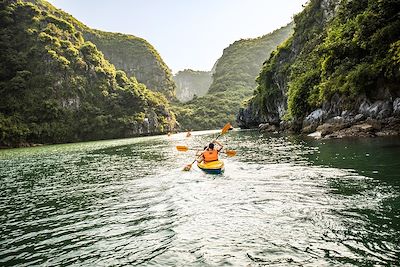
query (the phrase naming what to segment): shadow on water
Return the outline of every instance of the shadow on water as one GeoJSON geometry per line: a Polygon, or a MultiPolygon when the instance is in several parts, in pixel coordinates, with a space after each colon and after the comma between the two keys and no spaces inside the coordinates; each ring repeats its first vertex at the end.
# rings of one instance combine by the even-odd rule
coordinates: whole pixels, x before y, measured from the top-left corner
{"type": "MultiPolygon", "coordinates": [[[[336,218],[336,222],[340,223],[341,227],[333,227],[328,224],[326,231],[321,238],[328,244],[341,244],[344,248],[339,252],[337,247],[323,248],[325,259],[333,264],[348,264],[360,266],[391,265],[397,266],[400,261],[400,201],[400,138],[396,137],[380,138],[373,138],[317,140],[296,136],[286,136],[247,131],[245,135],[239,132],[232,134],[238,141],[235,148],[240,152],[240,161],[250,164],[256,163],[266,165],[272,164],[309,165],[348,171],[348,175],[340,177],[326,177],[328,189],[327,194],[335,198],[346,200],[341,208],[333,206],[330,211],[336,218]]],[[[271,264],[282,264],[282,259],[276,262],[248,255],[255,262],[261,262],[271,264]]],[[[312,249],[307,250],[311,253],[312,249]]]]}
{"type": "Polygon", "coordinates": [[[400,186],[400,137],[386,137],[384,138],[366,138],[342,139],[320,140],[306,140],[307,145],[318,148],[317,153],[309,155],[308,160],[314,164],[345,169],[353,169],[362,175],[378,179],[391,185],[400,186]]]}
{"type": "Polygon", "coordinates": [[[353,170],[360,175],[372,178],[373,179],[359,179],[358,176],[343,178],[339,180],[331,179],[329,183],[331,193],[346,197],[350,197],[362,199],[366,196],[378,201],[375,203],[364,203],[364,208],[349,207],[335,212],[346,223],[345,230],[337,231],[334,240],[340,240],[350,251],[362,257],[358,259],[339,256],[327,251],[325,256],[343,264],[347,263],[362,266],[369,266],[385,264],[399,265],[400,248],[389,244],[400,244],[400,137],[387,137],[385,138],[371,138],[328,140],[306,140],[307,145],[318,148],[317,152],[308,155],[308,160],[317,165],[353,170]]]}

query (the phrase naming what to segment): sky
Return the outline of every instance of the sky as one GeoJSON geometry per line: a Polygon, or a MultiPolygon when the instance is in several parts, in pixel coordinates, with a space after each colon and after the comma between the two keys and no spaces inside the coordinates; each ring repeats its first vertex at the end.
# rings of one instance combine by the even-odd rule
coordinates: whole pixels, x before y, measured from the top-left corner
{"type": "Polygon", "coordinates": [[[262,36],[289,23],[292,19],[294,14],[299,13],[308,0],[116,0],[112,1],[104,0],[49,0],[54,6],[61,9],[70,14],[91,28],[107,31],[131,34],[143,38],[154,46],[173,73],[186,69],[209,71],[217,60],[222,54],[224,49],[237,40],[262,36]]]}

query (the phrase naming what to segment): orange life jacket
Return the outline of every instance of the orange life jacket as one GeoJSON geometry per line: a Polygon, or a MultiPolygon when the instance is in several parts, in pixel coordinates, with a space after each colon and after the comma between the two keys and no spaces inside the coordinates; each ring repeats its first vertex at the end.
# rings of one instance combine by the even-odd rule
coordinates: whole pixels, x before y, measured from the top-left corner
{"type": "Polygon", "coordinates": [[[207,162],[215,161],[218,160],[218,151],[216,150],[207,150],[203,152],[204,161],[207,162]]]}

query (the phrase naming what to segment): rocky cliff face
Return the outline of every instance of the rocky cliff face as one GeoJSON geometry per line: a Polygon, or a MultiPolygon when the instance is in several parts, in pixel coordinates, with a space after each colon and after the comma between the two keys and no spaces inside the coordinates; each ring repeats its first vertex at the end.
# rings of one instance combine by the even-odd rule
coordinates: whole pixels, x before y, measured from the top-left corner
{"type": "MultiPolygon", "coordinates": [[[[307,10],[303,11],[305,19],[301,20],[297,16],[294,34],[287,40],[281,44],[271,55],[269,59],[265,62],[257,80],[258,85],[256,93],[245,108],[241,108],[237,116],[237,121],[240,128],[254,128],[262,124],[268,123],[274,125],[279,125],[287,111],[288,105],[287,106],[288,84],[290,80],[291,72],[290,67],[301,53],[308,52],[304,48],[312,38],[311,33],[322,32],[327,22],[331,20],[335,12],[336,7],[339,1],[337,0],[324,0],[320,1],[314,1],[310,3],[307,10]],[[313,32],[307,34],[297,25],[301,23],[313,28],[313,32]]],[[[312,47],[307,49],[314,49],[312,47]]]]}
{"type": "Polygon", "coordinates": [[[119,33],[114,33],[91,29],[70,15],[54,7],[46,1],[32,0],[24,0],[30,2],[44,10],[71,23],[78,31],[82,33],[85,40],[94,43],[99,50],[103,53],[105,58],[117,68],[123,70],[130,77],[135,77],[137,81],[144,84],[152,91],[161,93],[170,100],[175,100],[175,94],[176,86],[173,80],[171,71],[170,70],[154,47],[144,39],[131,35],[119,33]]]}
{"type": "Polygon", "coordinates": [[[196,98],[177,109],[177,116],[179,121],[184,128],[193,129],[213,129],[221,127],[228,121],[234,122],[237,113],[243,101],[251,97],[256,86],[255,80],[264,61],[276,47],[279,44],[290,36],[293,31],[293,25],[289,24],[285,26],[261,37],[252,39],[244,39],[236,41],[228,47],[224,49],[223,54],[218,60],[213,68],[213,78],[209,90],[205,96],[196,98]]]}
{"type": "Polygon", "coordinates": [[[331,100],[323,103],[322,107],[313,111],[304,118],[302,124],[301,133],[310,134],[316,132],[317,137],[327,137],[366,136],[375,136],[396,135],[400,134],[400,93],[394,94],[387,91],[381,91],[381,95],[374,98],[368,97],[365,95],[359,95],[354,101],[354,103],[349,104],[348,100],[345,96],[334,95],[331,100]]]}
{"type": "Polygon", "coordinates": [[[140,82],[146,85],[150,90],[162,93],[170,100],[174,99],[176,87],[171,72],[158,53],[148,42],[141,38],[126,34],[105,32],[97,30],[92,30],[88,31],[84,31],[84,38],[94,43],[104,54],[105,58],[118,68],[124,70],[128,76],[133,76],[140,82]]]}
{"type": "Polygon", "coordinates": [[[193,99],[195,95],[199,97],[203,96],[207,93],[212,81],[212,72],[208,71],[197,71],[186,69],[186,70],[178,72],[173,78],[177,86],[176,93],[176,97],[182,102],[186,102],[193,99]]]}
{"type": "MultiPolygon", "coordinates": [[[[327,124],[323,136],[332,133],[332,129],[349,134],[351,130],[343,130],[367,122],[380,121],[379,127],[368,127],[370,135],[384,131],[394,133],[399,130],[395,125],[397,120],[400,89],[398,85],[400,80],[399,63],[396,59],[399,55],[400,21],[395,11],[400,8],[399,2],[387,1],[374,2],[360,1],[312,0],[304,11],[295,17],[295,32],[292,38],[281,44],[264,65],[259,75],[257,92],[246,108],[240,110],[237,119],[241,128],[252,128],[260,126],[264,129],[300,131],[307,133],[315,131],[320,125],[327,124]]],[[[355,131],[359,131],[360,127],[356,127],[355,131]]]]}
{"type": "Polygon", "coordinates": [[[57,143],[136,136],[143,134],[154,134],[166,132],[175,126],[175,118],[165,97],[159,93],[151,91],[133,77],[128,77],[124,71],[116,69],[114,65],[105,59],[103,54],[92,42],[85,40],[80,29],[85,28],[78,21],[44,1],[12,1],[0,2],[0,19],[2,26],[0,33],[0,51],[8,51],[0,54],[0,146],[18,146],[31,143],[57,143]]]}

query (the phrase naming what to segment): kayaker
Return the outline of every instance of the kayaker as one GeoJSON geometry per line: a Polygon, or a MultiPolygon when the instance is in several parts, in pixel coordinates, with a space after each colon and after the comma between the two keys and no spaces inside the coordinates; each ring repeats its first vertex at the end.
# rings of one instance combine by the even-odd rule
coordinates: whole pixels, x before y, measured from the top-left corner
{"type": "Polygon", "coordinates": [[[207,146],[209,147],[205,147],[205,149],[201,154],[198,162],[200,162],[204,161],[205,163],[215,161],[219,160],[218,159],[218,155],[221,150],[222,150],[223,146],[221,143],[215,140],[216,141],[214,141],[207,146]],[[219,145],[218,146],[218,148],[215,147],[215,144],[219,145]]]}

